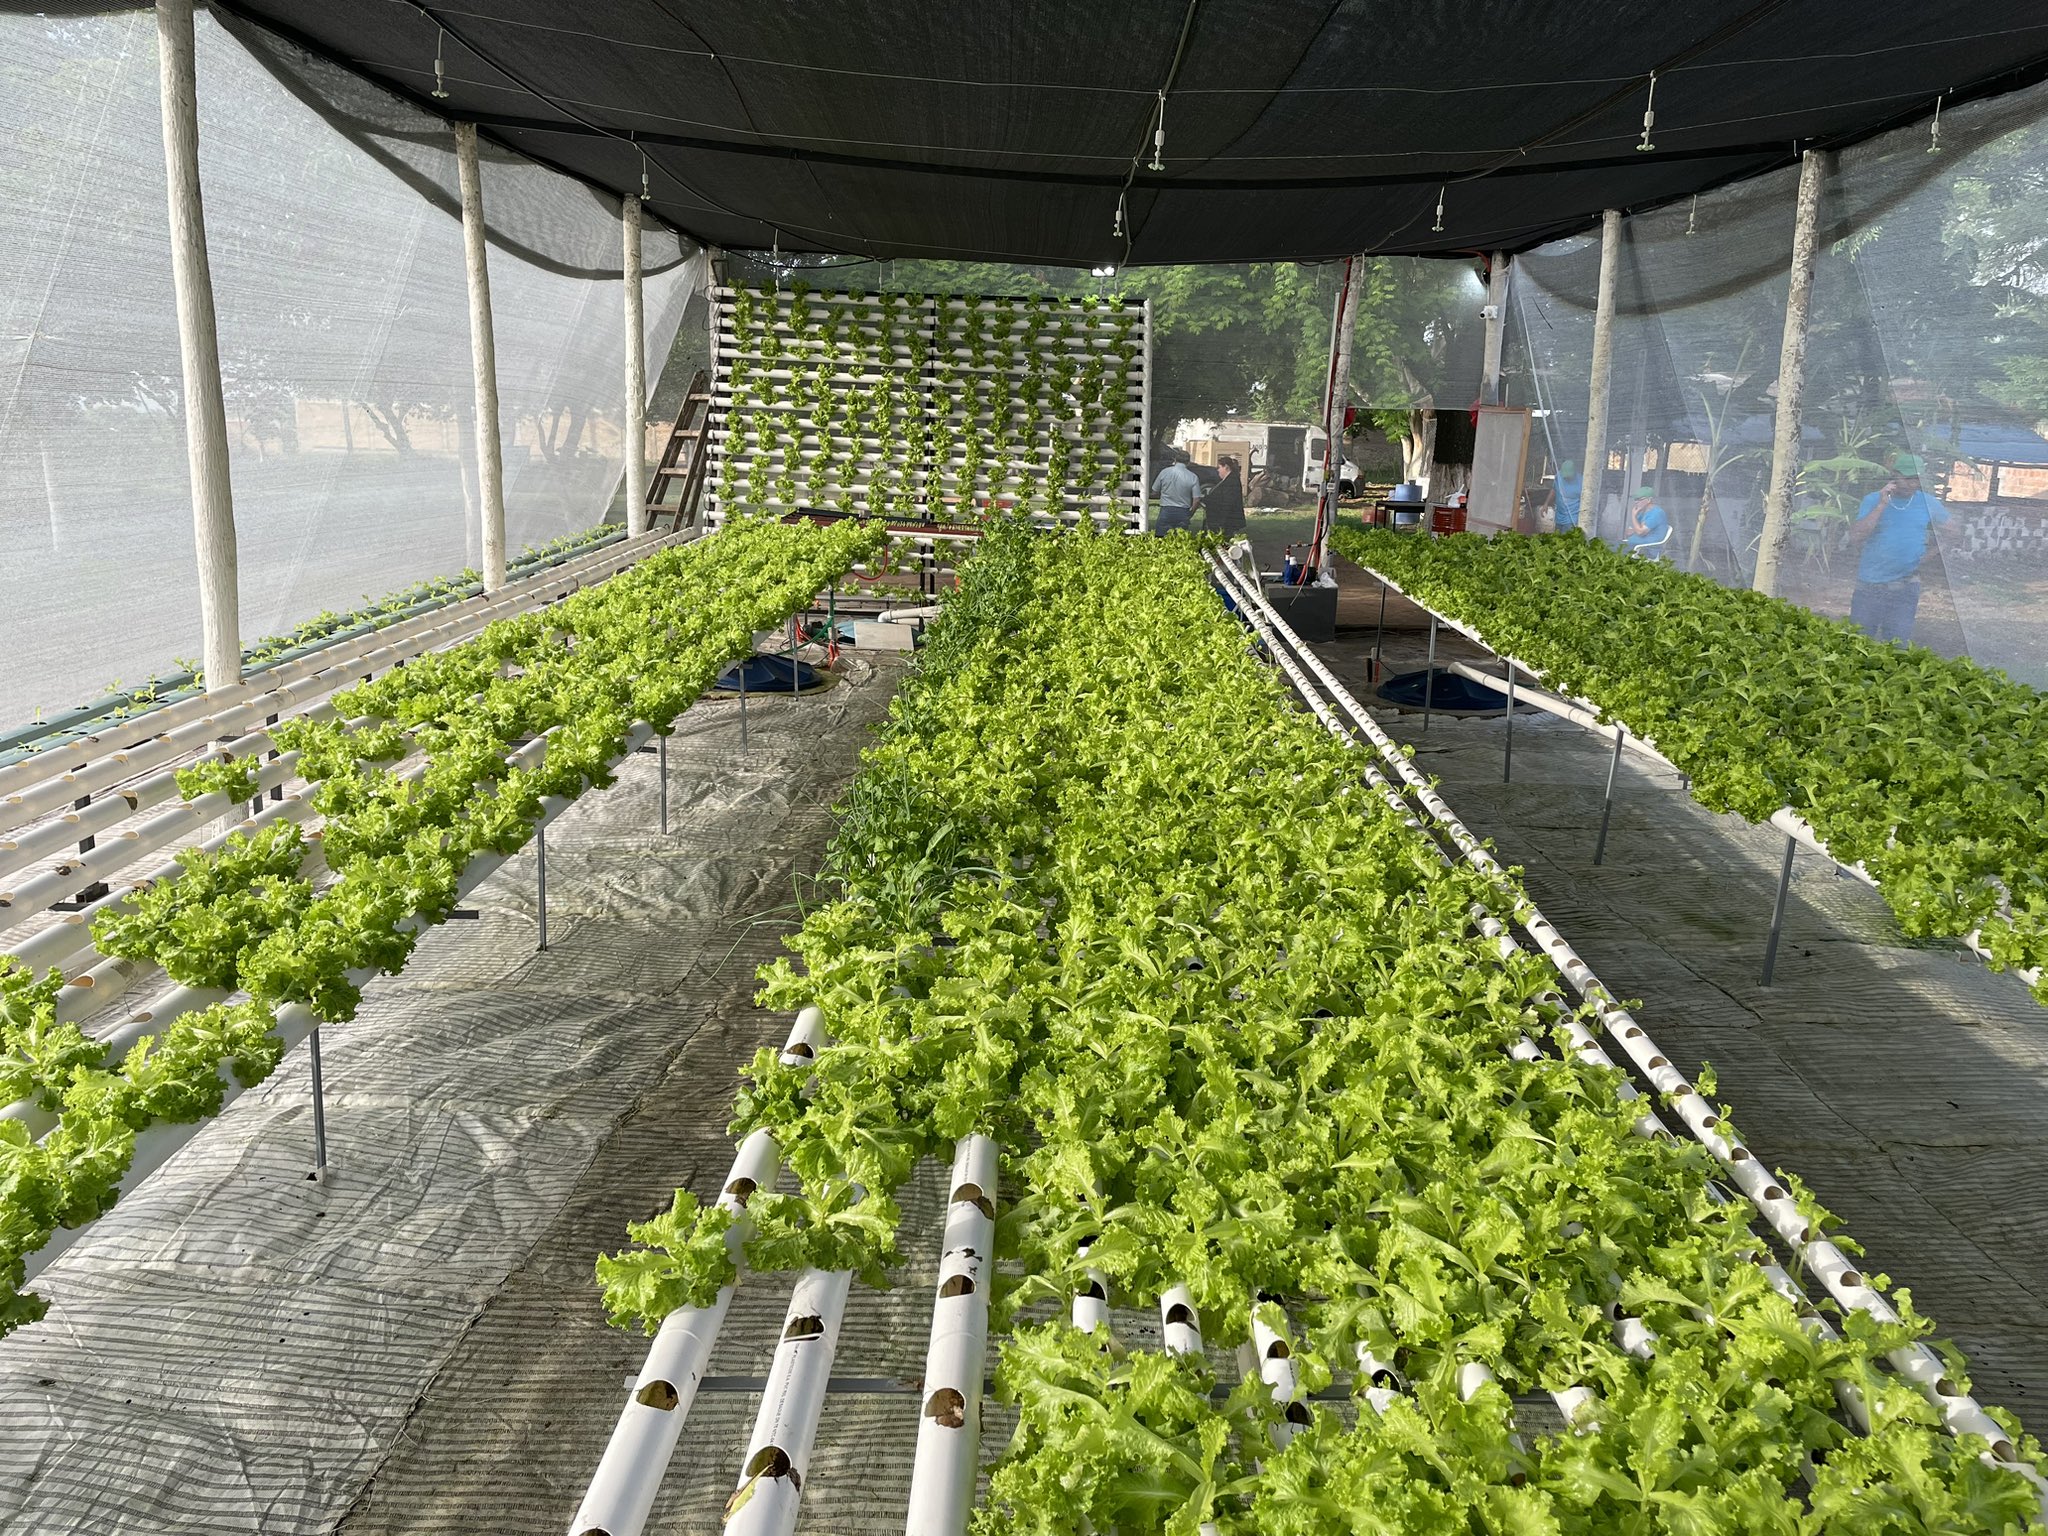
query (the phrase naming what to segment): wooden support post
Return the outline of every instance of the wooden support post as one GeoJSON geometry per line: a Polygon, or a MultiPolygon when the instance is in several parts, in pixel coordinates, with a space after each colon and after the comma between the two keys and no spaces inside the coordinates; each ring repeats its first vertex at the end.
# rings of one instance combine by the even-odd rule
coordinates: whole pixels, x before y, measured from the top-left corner
{"type": "Polygon", "coordinates": [[[200,597],[204,682],[209,693],[236,686],[241,681],[237,549],[215,310],[205,232],[199,171],[193,0],[160,0],[156,7],[159,43],[161,116],[166,167],[173,278],[180,340],[185,419],[200,597]]]}
{"type": "Polygon", "coordinates": [[[1776,595],[1784,551],[1790,535],[1792,491],[1798,468],[1801,408],[1804,382],[1808,311],[1816,258],[1818,214],[1825,163],[1824,153],[1810,149],[1803,155],[1798,186],[1793,247],[1778,380],[1774,437],[1763,528],[1753,582],[1755,591],[1776,595]]]}
{"type": "Polygon", "coordinates": [[[648,530],[647,490],[648,476],[645,452],[647,394],[642,269],[642,211],[638,199],[629,193],[622,200],[625,372],[624,450],[625,526],[629,536],[636,536],[648,530]]]}
{"type": "Polygon", "coordinates": [[[1602,243],[1598,277],[1585,452],[1581,468],[1581,525],[1589,536],[1599,536],[1607,466],[1607,445],[1613,342],[1613,321],[1618,273],[1622,220],[1620,210],[1610,209],[1603,214],[1602,243]]]}
{"type": "Polygon", "coordinates": [[[1347,259],[1333,322],[1332,342],[1323,421],[1326,436],[1325,481],[1322,491],[1322,503],[1308,564],[1319,573],[1326,562],[1326,543],[1337,518],[1344,458],[1343,429],[1347,409],[1358,298],[1364,257],[1354,256],[1347,259]]]}
{"type": "Polygon", "coordinates": [[[1509,286],[1511,257],[1505,252],[1496,251],[1492,254],[1489,271],[1488,311],[1485,323],[1483,360],[1480,399],[1483,404],[1502,404],[1502,377],[1505,319],[1509,286]]]}
{"type": "Polygon", "coordinates": [[[466,263],[476,407],[476,441],[481,521],[482,571],[486,593],[501,589],[506,581],[506,544],[496,365],[476,125],[461,121],[455,125],[466,263]]]}

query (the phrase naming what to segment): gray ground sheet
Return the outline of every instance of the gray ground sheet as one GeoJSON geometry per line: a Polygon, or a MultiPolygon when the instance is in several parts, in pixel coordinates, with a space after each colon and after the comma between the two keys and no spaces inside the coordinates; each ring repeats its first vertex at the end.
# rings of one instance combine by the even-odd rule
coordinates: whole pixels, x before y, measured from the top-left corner
{"type": "MultiPolygon", "coordinates": [[[[630,758],[613,788],[588,796],[548,830],[549,951],[537,954],[532,849],[512,860],[471,898],[479,914],[426,935],[404,975],[374,983],[356,1020],[325,1032],[329,1179],[311,1182],[309,1074],[303,1046],[92,1229],[40,1281],[51,1315],[0,1344],[0,1531],[11,1533],[565,1530],[644,1346],[604,1326],[590,1263],[681,1182],[713,1194],[731,1155],[725,1128],[737,1066],[789,1023],[751,1007],[754,964],[771,955],[830,836],[829,812],[900,673],[893,661],[849,660],[843,684],[802,700],[751,701],[744,752],[734,702],[710,701],[686,714],[670,747],[670,835],[656,831],[656,757],[630,758]]],[[[752,1397],[713,1394],[702,1406],[653,1529],[702,1529],[732,1486],[752,1397]]],[[[875,1341],[903,1333],[920,1359],[928,1300],[908,1291],[856,1299],[841,1369],[868,1374],[901,1369],[875,1341]]],[[[761,1374],[788,1287],[770,1280],[743,1298],[714,1371],[761,1374]]],[[[928,1172],[911,1226],[936,1228],[940,1175],[928,1172]]],[[[872,1411],[915,1424],[915,1397],[880,1398],[872,1411]]]]}
{"type": "MultiPolygon", "coordinates": [[[[1760,1156],[1803,1177],[1868,1250],[1868,1268],[1892,1276],[1967,1354],[1981,1398],[2013,1409],[2036,1434],[2048,1428],[2048,1013],[2013,976],[1995,974],[1956,946],[1907,941],[1878,894],[1805,849],[1797,857],[1773,986],[1758,980],[1785,843],[1782,833],[1705,811],[1684,792],[1677,775],[1630,753],[1621,762],[1605,861],[1592,862],[1612,741],[1552,716],[1516,710],[1511,783],[1502,784],[1504,721],[1436,717],[1423,735],[1420,715],[1378,705],[1374,712],[1440,782],[1447,802],[1510,863],[1523,867],[1530,893],[1617,996],[1640,999],[1639,1020],[1681,1070],[1711,1061],[1737,1125],[1760,1156]]],[[[1353,568],[1337,642],[1319,649],[1353,690],[1364,698],[1378,589],[1353,568]]],[[[1389,674],[1423,666],[1425,634],[1399,629],[1386,640],[1389,674]]],[[[1483,654],[1445,629],[1438,657],[1473,660],[1483,654]]]]}

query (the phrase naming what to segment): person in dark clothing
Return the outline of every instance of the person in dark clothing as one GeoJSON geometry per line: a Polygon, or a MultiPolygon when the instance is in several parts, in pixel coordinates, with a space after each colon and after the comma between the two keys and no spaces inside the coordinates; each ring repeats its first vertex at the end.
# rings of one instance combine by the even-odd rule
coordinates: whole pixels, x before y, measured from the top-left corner
{"type": "Polygon", "coordinates": [[[1234,457],[1224,456],[1218,459],[1219,480],[1203,497],[1205,532],[1229,536],[1241,534],[1246,526],[1240,466],[1234,457]]]}

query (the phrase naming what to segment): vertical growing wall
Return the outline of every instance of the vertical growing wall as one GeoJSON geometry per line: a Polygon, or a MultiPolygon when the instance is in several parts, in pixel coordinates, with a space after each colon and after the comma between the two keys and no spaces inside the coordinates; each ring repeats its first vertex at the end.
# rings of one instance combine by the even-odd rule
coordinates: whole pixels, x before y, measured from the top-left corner
{"type": "Polygon", "coordinates": [[[1021,511],[1041,520],[1142,522],[1145,384],[1151,349],[1144,307],[1098,299],[1011,299],[810,292],[800,283],[787,290],[720,288],[714,296],[715,375],[711,430],[712,517],[739,511],[837,510],[899,519],[969,524],[999,513],[1021,511]]]}

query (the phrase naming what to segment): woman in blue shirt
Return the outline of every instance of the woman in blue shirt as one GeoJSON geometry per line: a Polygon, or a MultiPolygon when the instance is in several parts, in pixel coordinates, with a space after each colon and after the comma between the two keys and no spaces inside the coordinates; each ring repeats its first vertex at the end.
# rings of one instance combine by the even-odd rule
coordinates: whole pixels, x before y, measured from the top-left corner
{"type": "Polygon", "coordinates": [[[1656,503],[1656,494],[1652,486],[1645,484],[1639,487],[1629,513],[1627,528],[1622,547],[1626,554],[1648,558],[1660,558],[1660,552],[1671,536],[1671,526],[1668,513],[1656,503]]]}
{"type": "Polygon", "coordinates": [[[1917,456],[1902,453],[1894,459],[1892,480],[1863,499],[1848,538],[1851,545],[1861,549],[1850,615],[1851,621],[1877,641],[1911,641],[1922,587],[1917,572],[1932,552],[1931,528],[1949,521],[1949,509],[1921,487],[1921,461],[1917,456]]]}

